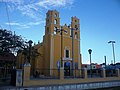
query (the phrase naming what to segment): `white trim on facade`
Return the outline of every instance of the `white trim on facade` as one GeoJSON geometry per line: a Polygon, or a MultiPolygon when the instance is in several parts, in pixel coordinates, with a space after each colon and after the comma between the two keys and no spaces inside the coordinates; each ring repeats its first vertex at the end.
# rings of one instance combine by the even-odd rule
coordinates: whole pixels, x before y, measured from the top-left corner
{"type": "Polygon", "coordinates": [[[72,62],[72,58],[68,58],[64,57],[61,59],[65,61],[67,60],[71,60],[72,62]]]}

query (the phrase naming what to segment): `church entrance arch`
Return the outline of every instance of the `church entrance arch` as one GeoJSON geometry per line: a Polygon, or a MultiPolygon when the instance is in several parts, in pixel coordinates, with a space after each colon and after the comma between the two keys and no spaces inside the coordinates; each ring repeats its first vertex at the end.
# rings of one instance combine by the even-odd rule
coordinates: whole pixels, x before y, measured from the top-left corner
{"type": "Polygon", "coordinates": [[[64,76],[70,76],[70,62],[68,61],[64,63],[64,76]]]}

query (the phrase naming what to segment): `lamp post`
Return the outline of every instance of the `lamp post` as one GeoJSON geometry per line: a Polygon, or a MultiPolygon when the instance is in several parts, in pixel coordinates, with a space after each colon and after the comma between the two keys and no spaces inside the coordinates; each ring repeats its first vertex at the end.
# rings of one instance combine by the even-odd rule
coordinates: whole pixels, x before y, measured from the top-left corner
{"type": "Polygon", "coordinates": [[[31,48],[33,41],[31,40],[28,41],[29,47],[29,52],[28,61],[30,64],[30,60],[31,52],[31,48]]]}
{"type": "Polygon", "coordinates": [[[90,74],[92,78],[92,72],[91,61],[91,56],[92,50],[90,49],[88,50],[90,57],[90,74]]]}
{"type": "Polygon", "coordinates": [[[112,44],[113,53],[113,57],[114,63],[115,65],[115,54],[114,45],[115,41],[111,41],[107,42],[112,44]]]}

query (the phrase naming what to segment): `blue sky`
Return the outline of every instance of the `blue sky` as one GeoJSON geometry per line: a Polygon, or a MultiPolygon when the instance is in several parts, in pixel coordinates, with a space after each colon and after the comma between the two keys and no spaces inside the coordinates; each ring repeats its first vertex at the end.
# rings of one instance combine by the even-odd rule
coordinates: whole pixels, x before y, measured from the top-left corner
{"type": "Polygon", "coordinates": [[[69,25],[71,22],[71,18],[72,16],[76,16],[80,19],[81,39],[81,44],[82,62],[85,63],[89,63],[89,57],[88,50],[90,47],[93,51],[92,52],[92,62],[97,63],[103,63],[104,61],[104,56],[107,56],[107,64],[112,62],[110,61],[113,60],[112,53],[112,48],[111,44],[107,44],[109,40],[116,40],[115,47],[116,62],[120,62],[120,35],[119,37],[120,31],[120,1],[118,0],[0,0],[0,27],[10,30],[10,29],[7,16],[5,2],[8,8],[9,20],[10,20],[11,30],[16,32],[16,34],[21,35],[27,39],[28,40],[30,39],[37,43],[39,39],[40,43],[41,42],[44,34],[45,18],[46,12],[49,10],[57,10],[60,12],[61,24],[62,25],[66,24],[65,23],[69,25]]]}

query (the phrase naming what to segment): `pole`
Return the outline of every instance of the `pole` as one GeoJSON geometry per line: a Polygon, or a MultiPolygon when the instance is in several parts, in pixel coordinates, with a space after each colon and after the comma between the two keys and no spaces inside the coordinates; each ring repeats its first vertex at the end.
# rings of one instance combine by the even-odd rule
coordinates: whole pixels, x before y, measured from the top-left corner
{"type": "Polygon", "coordinates": [[[105,62],[105,69],[106,67],[106,56],[104,56],[105,62]]]}
{"type": "Polygon", "coordinates": [[[113,53],[114,65],[115,63],[115,54],[114,47],[114,43],[112,42],[113,53]]]}
{"type": "MultiPolygon", "coordinates": [[[[15,31],[14,31],[13,44],[13,52],[15,56],[15,46],[16,48],[15,43],[16,43],[15,36],[15,31]]],[[[15,59],[14,57],[13,64],[13,70],[15,67],[14,68],[15,65],[15,59]]]]}
{"type": "Polygon", "coordinates": [[[72,70],[73,68],[72,73],[74,77],[74,36],[73,29],[71,29],[72,39],[72,70]]]}
{"type": "Polygon", "coordinates": [[[62,55],[62,28],[61,31],[61,67],[63,67],[62,55]]]}
{"type": "Polygon", "coordinates": [[[91,53],[90,56],[90,74],[92,78],[92,70],[91,59],[91,53]]]}
{"type": "Polygon", "coordinates": [[[31,52],[31,45],[29,43],[29,54],[28,61],[30,64],[30,60],[31,52]]]}
{"type": "Polygon", "coordinates": [[[92,71],[91,60],[91,56],[92,50],[90,48],[88,51],[90,55],[90,74],[92,78],[92,71]]]}
{"type": "Polygon", "coordinates": [[[107,43],[112,43],[113,55],[114,65],[115,63],[115,54],[114,45],[115,41],[110,41],[107,43]]]}

